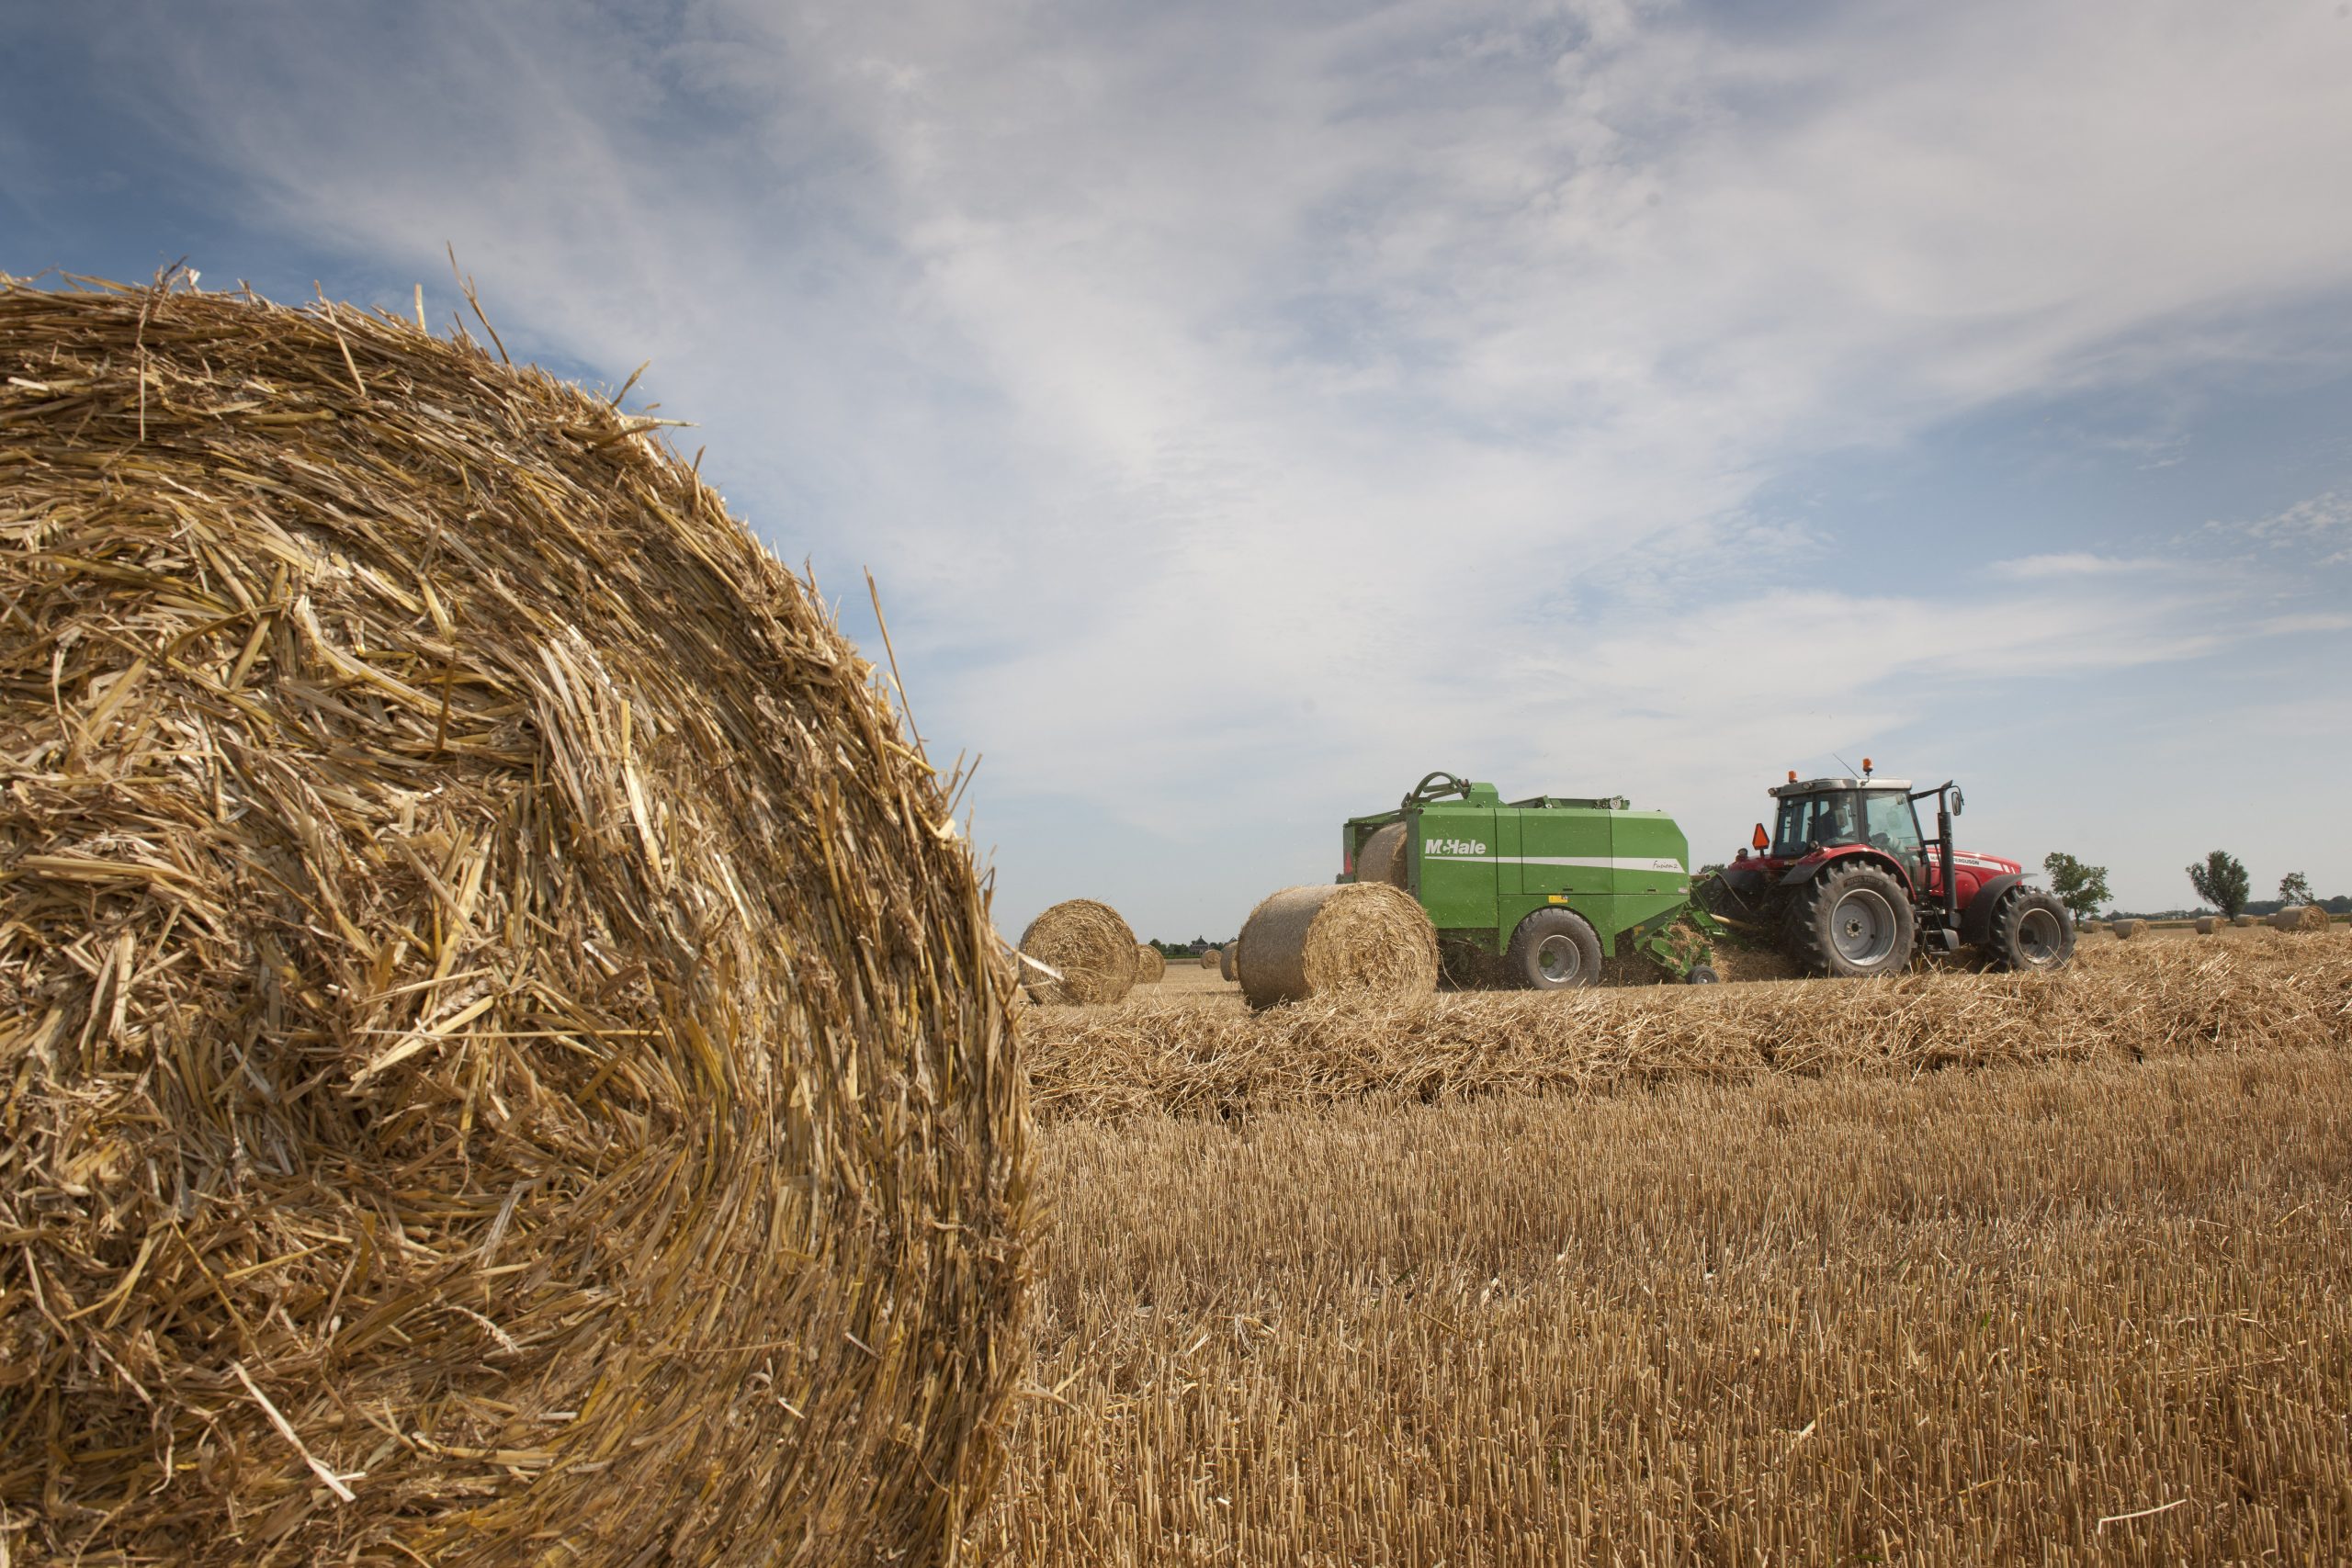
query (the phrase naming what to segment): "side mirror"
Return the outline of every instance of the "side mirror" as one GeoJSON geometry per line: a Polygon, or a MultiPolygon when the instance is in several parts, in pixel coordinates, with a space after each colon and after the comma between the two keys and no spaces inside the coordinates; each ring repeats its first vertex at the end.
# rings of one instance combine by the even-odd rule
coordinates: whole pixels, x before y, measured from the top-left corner
{"type": "Polygon", "coordinates": [[[1957,785],[1950,791],[1950,814],[1955,818],[1962,815],[1964,804],[1964,796],[1962,792],[1957,785]]]}

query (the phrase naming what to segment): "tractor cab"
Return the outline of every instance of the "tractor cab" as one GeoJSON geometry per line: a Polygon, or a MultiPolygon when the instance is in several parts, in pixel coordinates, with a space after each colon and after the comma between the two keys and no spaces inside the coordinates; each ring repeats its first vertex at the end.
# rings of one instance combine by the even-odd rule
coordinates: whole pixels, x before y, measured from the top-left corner
{"type": "Polygon", "coordinates": [[[1778,822],[1766,847],[1770,859],[1793,863],[1815,853],[1869,844],[1896,860],[1916,886],[1924,886],[1929,872],[1926,840],[1920,829],[1908,780],[1821,778],[1773,787],[1770,793],[1778,800],[1778,822]]]}

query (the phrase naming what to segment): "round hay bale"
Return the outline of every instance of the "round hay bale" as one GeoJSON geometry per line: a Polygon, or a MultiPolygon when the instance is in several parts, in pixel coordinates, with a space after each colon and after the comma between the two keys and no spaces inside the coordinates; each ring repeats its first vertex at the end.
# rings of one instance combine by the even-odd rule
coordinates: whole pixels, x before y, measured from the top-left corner
{"type": "Polygon", "coordinates": [[[1239,956],[1238,942],[1228,943],[1217,952],[1220,977],[1227,983],[1235,982],[1238,977],[1239,956]]]}
{"type": "Polygon", "coordinates": [[[2242,914],[2232,918],[2230,923],[2235,928],[2252,928],[2260,924],[2259,919],[2254,915],[2242,914]]]}
{"type": "Polygon", "coordinates": [[[2273,929],[2289,931],[2324,931],[2328,928],[2329,920],[2325,910],[2317,906],[2307,904],[2281,909],[2269,918],[2273,929]]]}
{"type": "Polygon", "coordinates": [[[1027,1234],[1025,1093],[1013,1053],[1012,984],[938,784],[820,599],[605,400],[382,316],[182,291],[49,294],[0,278],[0,740],[13,780],[0,834],[0,1506],[17,1562],[508,1563],[944,1559],[996,1466],[990,1432],[1017,1378],[1027,1234]]]}
{"type": "Polygon", "coordinates": [[[1245,923],[1238,942],[1248,961],[1237,969],[1244,993],[1252,1008],[1344,993],[1385,999],[1433,993],[1439,975],[1436,933],[1420,904],[1408,893],[1384,883],[1319,884],[1280,890],[1261,902],[1245,923]]]}
{"type": "Polygon", "coordinates": [[[2215,917],[2200,917],[2195,920],[2195,931],[2200,935],[2212,935],[2220,929],[2222,922],[2215,917]]]}
{"type": "Polygon", "coordinates": [[[1409,857],[1407,823],[1400,821],[1379,828],[1364,842],[1358,857],[1355,874],[1357,882],[1383,883],[1409,891],[1409,857]]]}
{"type": "Polygon", "coordinates": [[[1166,973],[1166,960],[1157,948],[1146,943],[1136,947],[1136,984],[1159,984],[1166,973]]]}
{"type": "Polygon", "coordinates": [[[2110,929],[2119,939],[2130,940],[2142,934],[2149,924],[2145,919],[2125,919],[2110,922],[2110,929]]]}
{"type": "Polygon", "coordinates": [[[1127,922],[1107,905],[1083,898],[1057,903],[1037,916],[1023,934],[1020,952],[1046,968],[1022,964],[1023,984],[1032,1000],[1042,1005],[1076,1005],[1117,1002],[1128,993],[1136,980],[1136,941],[1127,922]]]}
{"type": "Polygon", "coordinates": [[[1223,951],[1216,948],[1205,949],[1199,956],[1198,966],[1204,969],[1220,968],[1226,961],[1223,951]]]}

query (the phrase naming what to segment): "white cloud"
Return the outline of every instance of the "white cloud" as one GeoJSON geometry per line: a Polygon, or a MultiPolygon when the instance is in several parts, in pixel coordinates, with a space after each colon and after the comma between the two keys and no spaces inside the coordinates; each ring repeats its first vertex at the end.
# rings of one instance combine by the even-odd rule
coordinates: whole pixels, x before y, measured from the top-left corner
{"type": "MultiPolygon", "coordinates": [[[[650,354],[667,412],[701,422],[716,471],[789,559],[812,555],[839,588],[876,567],[928,728],[989,751],[981,807],[1077,794],[1138,828],[1207,832],[1231,779],[1311,821],[1360,782],[1479,755],[1539,773],[1587,768],[1663,792],[1740,752],[1828,745],[1926,720],[1922,692],[2179,664],[2219,647],[2215,611],[2250,592],[2234,579],[2126,592],[2155,562],[2066,537],[1986,568],[1964,616],[1921,586],[1935,552],[1906,546],[1856,567],[1834,520],[1801,529],[1756,520],[1756,487],[1793,457],[1905,439],[2002,400],[2301,349],[2276,310],[2352,288],[2352,118],[2340,110],[2352,29],[2316,6],[2124,2],[1861,9],[1793,32],[1726,31],[1674,5],[1396,5],[1349,15],[1244,5],[1100,10],[688,0],[669,30],[536,0],[492,11],[420,5],[369,36],[291,0],[198,28],[166,8],[121,33],[125,78],[241,181],[268,223],[366,259],[397,299],[453,239],[509,339],[620,372],[650,354]],[[370,71],[315,70],[365,51],[370,71]]],[[[1007,844],[1009,916],[1090,874],[1151,908],[1168,885],[1080,847],[1007,844]]],[[[2244,530],[2257,541],[2340,538],[2345,504],[2332,496],[2244,530]]],[[[1236,901],[1240,868],[1188,882],[1182,898],[1236,901]]]]}
{"type": "Polygon", "coordinates": [[[2155,558],[2121,558],[2079,551],[2018,558],[1994,563],[1988,570],[1992,575],[2012,581],[2033,581],[2055,579],[2096,577],[2177,570],[2180,562],[2155,558]]]}
{"type": "Polygon", "coordinates": [[[2243,523],[2208,523],[2208,531],[2244,538],[2275,551],[2295,550],[2314,556],[2318,566],[2336,566],[2352,562],[2352,492],[2332,491],[2304,500],[2268,516],[2243,523]]]}

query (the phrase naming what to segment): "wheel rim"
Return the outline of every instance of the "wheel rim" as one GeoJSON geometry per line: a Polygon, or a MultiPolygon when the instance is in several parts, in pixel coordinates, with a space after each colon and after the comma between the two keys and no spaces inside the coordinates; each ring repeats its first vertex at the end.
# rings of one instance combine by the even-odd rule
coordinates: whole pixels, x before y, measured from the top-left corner
{"type": "Polygon", "coordinates": [[[2020,954],[2028,963],[2039,965],[2053,963],[2060,954],[2063,938],[2062,927],[2056,916],[2047,909],[2036,908],[2026,911],[2018,925],[2017,945],[2020,954]]]}
{"type": "Polygon", "coordinates": [[[1884,962],[1894,952],[1896,924],[1892,905],[1882,894],[1869,888],[1856,888],[1844,895],[1834,908],[1831,919],[1833,940],[1842,960],[1858,967],[1871,967],[1884,962]]]}
{"type": "Polygon", "coordinates": [[[1536,961],[1539,971],[1547,984],[1559,985],[1574,982],[1584,967],[1581,953],[1574,941],[1564,933],[1544,937],[1536,949],[1536,961]]]}

